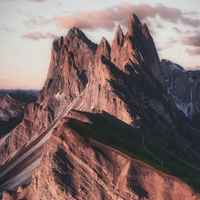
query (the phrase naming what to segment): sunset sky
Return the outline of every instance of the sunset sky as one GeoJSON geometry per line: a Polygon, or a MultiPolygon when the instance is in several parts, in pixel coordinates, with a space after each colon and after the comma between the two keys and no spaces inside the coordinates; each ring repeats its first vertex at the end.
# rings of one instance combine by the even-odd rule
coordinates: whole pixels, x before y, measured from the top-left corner
{"type": "Polygon", "coordinates": [[[170,59],[188,69],[200,69],[200,0],[119,0],[0,0],[0,88],[40,89],[44,82],[47,72],[50,59],[51,44],[55,37],[66,34],[70,27],[76,26],[82,29],[90,39],[98,43],[103,35],[111,42],[116,27],[119,23],[126,27],[126,20],[129,13],[136,13],[140,18],[148,24],[159,52],[160,58],[170,59]]]}

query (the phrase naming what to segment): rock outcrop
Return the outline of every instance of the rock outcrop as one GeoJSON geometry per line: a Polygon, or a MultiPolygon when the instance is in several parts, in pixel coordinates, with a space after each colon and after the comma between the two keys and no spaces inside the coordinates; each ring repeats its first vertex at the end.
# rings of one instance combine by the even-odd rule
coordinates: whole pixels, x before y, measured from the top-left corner
{"type": "Polygon", "coordinates": [[[9,193],[15,199],[68,199],[107,200],[128,199],[137,200],[141,199],[158,200],[170,199],[175,200],[198,200],[200,167],[199,146],[200,132],[192,127],[185,116],[180,112],[171,96],[165,88],[162,67],[152,38],[146,25],[141,23],[137,16],[131,15],[128,21],[128,28],[127,33],[123,33],[121,26],[117,30],[111,46],[105,37],[97,45],[90,41],[82,31],[77,28],[72,28],[65,37],[57,38],[53,43],[51,59],[48,75],[37,102],[29,104],[26,109],[23,121],[7,136],[3,138],[0,144],[0,189],[9,193]],[[186,183],[197,190],[196,194],[186,183]]]}
{"type": "Polygon", "coordinates": [[[163,82],[167,89],[169,94],[172,96],[179,110],[181,110],[185,115],[191,123],[192,126],[197,129],[200,129],[200,102],[200,95],[199,97],[200,91],[200,71],[198,70],[187,71],[182,67],[168,60],[162,60],[161,63],[161,68],[162,72],[163,82]]]}
{"type": "MultiPolygon", "coordinates": [[[[89,199],[97,199],[114,200],[118,199],[122,200],[126,199],[133,200],[145,199],[160,200],[170,199],[174,200],[178,199],[187,200],[197,200],[197,198],[188,186],[174,177],[162,173],[156,170],[142,162],[132,158],[111,147],[104,145],[87,136],[94,133],[94,129],[88,129],[88,132],[83,128],[86,121],[91,121],[88,117],[86,113],[77,113],[73,111],[70,116],[54,133],[46,145],[43,151],[45,152],[40,166],[33,174],[32,182],[28,187],[24,187],[16,194],[15,198],[20,198],[35,199],[80,199],[84,200],[89,199]],[[72,125],[76,125],[74,130],[72,125]],[[81,135],[78,129],[81,129],[81,135]]],[[[106,117],[104,122],[107,123],[106,117]]],[[[94,124],[90,122],[92,127],[94,124]]]]}
{"type": "Polygon", "coordinates": [[[200,71],[196,70],[192,71],[188,71],[176,64],[167,60],[162,60],[161,62],[161,66],[163,77],[163,78],[168,89],[168,91],[173,97],[179,109],[184,112],[185,115],[191,119],[200,112],[200,95],[199,97],[200,91],[200,71]]]}
{"type": "Polygon", "coordinates": [[[15,126],[21,122],[23,117],[23,104],[17,101],[10,96],[8,95],[4,95],[6,96],[0,96],[0,141],[2,137],[7,133],[12,130],[15,126]]]}

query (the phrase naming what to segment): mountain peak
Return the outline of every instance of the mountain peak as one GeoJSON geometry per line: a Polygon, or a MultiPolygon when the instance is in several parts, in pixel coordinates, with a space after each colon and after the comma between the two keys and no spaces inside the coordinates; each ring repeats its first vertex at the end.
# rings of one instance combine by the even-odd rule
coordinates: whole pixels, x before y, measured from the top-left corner
{"type": "Polygon", "coordinates": [[[68,32],[67,36],[69,37],[74,36],[76,36],[81,37],[85,35],[78,27],[72,27],[68,32]]]}
{"type": "Polygon", "coordinates": [[[149,29],[146,23],[145,22],[142,26],[142,33],[146,39],[149,39],[151,36],[149,29]]]}
{"type": "Polygon", "coordinates": [[[108,59],[110,56],[111,48],[109,43],[105,37],[102,37],[102,38],[98,46],[97,53],[96,52],[97,57],[101,57],[103,55],[107,57],[108,59]]]}
{"type": "Polygon", "coordinates": [[[113,43],[115,43],[120,46],[122,46],[124,39],[124,34],[120,25],[119,24],[116,30],[115,37],[113,41],[113,43]]]}
{"type": "Polygon", "coordinates": [[[141,23],[139,19],[136,15],[137,14],[133,14],[129,16],[128,19],[128,35],[130,36],[134,36],[135,32],[138,30],[141,25],[141,23]]]}
{"type": "Polygon", "coordinates": [[[106,38],[104,37],[103,36],[100,42],[99,46],[109,47],[110,45],[106,38]]]}
{"type": "Polygon", "coordinates": [[[66,36],[70,42],[72,40],[73,42],[74,38],[76,38],[75,40],[78,41],[80,40],[87,44],[87,46],[95,51],[96,49],[96,44],[91,41],[85,34],[83,31],[82,31],[77,27],[72,27],[68,32],[67,36],[66,36]]]}

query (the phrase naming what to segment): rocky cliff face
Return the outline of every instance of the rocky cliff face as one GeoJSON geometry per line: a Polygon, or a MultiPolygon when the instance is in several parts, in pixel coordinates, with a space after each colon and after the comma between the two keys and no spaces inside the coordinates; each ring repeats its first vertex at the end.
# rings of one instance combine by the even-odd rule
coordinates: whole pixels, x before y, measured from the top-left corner
{"type": "Polygon", "coordinates": [[[17,101],[10,96],[8,95],[4,95],[6,96],[0,96],[0,139],[13,128],[19,123],[20,123],[23,117],[23,104],[17,101]]]}
{"type": "MultiPolygon", "coordinates": [[[[84,124],[87,120],[91,125],[94,125],[86,113],[78,113],[74,111],[70,113],[70,118],[65,120],[64,124],[60,124],[58,129],[54,132],[54,134],[46,145],[43,151],[45,152],[40,166],[33,174],[32,183],[27,187],[18,189],[18,192],[14,198],[41,199],[93,199],[98,199],[113,200],[118,199],[122,200],[126,199],[135,200],[143,199],[162,200],[171,199],[196,200],[197,198],[188,186],[174,177],[162,173],[156,170],[142,162],[132,158],[115,149],[96,141],[89,137],[85,138],[85,134],[90,134],[90,131],[96,131],[91,129],[84,133],[84,124]],[[74,129],[72,124],[76,124],[76,130],[74,129]],[[82,130],[80,135],[78,127],[82,130]]],[[[104,117],[104,123],[107,123],[107,119],[104,117]]],[[[123,126],[123,123],[118,127],[123,126]]],[[[104,134],[102,129],[101,133],[104,134]]]]}
{"type": "MultiPolygon", "coordinates": [[[[198,177],[200,170],[199,144],[200,134],[198,130],[192,128],[183,114],[178,110],[174,101],[165,88],[162,69],[153,40],[146,25],[142,24],[136,16],[132,14],[128,21],[128,33],[124,33],[119,26],[111,45],[104,37],[98,45],[90,41],[79,28],[72,28],[65,37],[57,38],[53,43],[50,67],[46,81],[37,102],[29,104],[26,109],[23,121],[0,142],[0,190],[10,192],[10,198],[19,199],[104,199],[108,200],[113,199],[146,199],[157,200],[199,199],[190,187],[174,176],[178,177],[189,184],[199,192],[200,182],[198,177]]],[[[6,192],[2,196],[9,196],[6,192]]]]}
{"type": "Polygon", "coordinates": [[[166,60],[162,60],[161,63],[161,67],[163,74],[163,78],[168,89],[168,92],[174,97],[176,104],[177,105],[179,109],[183,111],[187,117],[191,118],[196,114],[200,112],[200,107],[199,103],[200,97],[199,98],[200,88],[200,82],[199,84],[200,76],[200,71],[187,71],[183,69],[183,68],[176,64],[166,60]]]}

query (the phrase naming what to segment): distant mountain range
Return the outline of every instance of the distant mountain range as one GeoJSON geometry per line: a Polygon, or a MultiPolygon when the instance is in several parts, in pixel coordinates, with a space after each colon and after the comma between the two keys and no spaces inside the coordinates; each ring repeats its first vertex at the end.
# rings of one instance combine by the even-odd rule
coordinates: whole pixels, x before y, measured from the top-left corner
{"type": "Polygon", "coordinates": [[[200,114],[199,116],[200,110],[200,70],[187,71],[182,67],[176,64],[166,60],[162,60],[161,62],[161,66],[163,74],[164,85],[168,86],[167,87],[168,93],[172,95],[177,106],[192,122],[192,125],[197,128],[200,128],[199,122],[200,118],[200,114]]]}
{"type": "Polygon", "coordinates": [[[14,99],[23,103],[24,104],[25,104],[36,101],[39,94],[39,91],[37,90],[28,90],[12,89],[0,89],[0,97],[2,97],[8,95],[14,99]]]}
{"type": "Polygon", "coordinates": [[[34,100],[24,106],[22,121],[15,128],[0,139],[0,188],[3,199],[54,200],[60,199],[69,200],[199,200],[200,184],[200,136],[199,115],[200,111],[199,98],[199,71],[187,71],[178,65],[166,60],[160,61],[153,39],[146,24],[142,24],[137,16],[133,14],[128,18],[128,26],[125,34],[119,25],[111,45],[103,36],[99,44],[93,43],[79,28],[73,27],[65,37],[58,38],[53,41],[50,64],[47,78],[37,100],[34,95],[34,100]]]}
{"type": "Polygon", "coordinates": [[[24,108],[28,103],[36,101],[39,93],[37,92],[39,91],[31,90],[0,90],[0,138],[13,129],[18,124],[22,121],[23,118],[24,108]]]}

